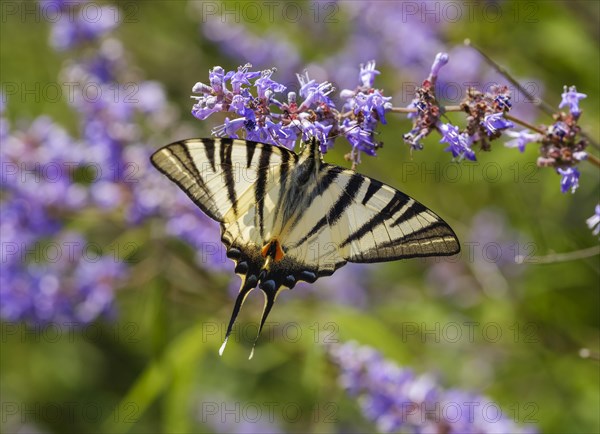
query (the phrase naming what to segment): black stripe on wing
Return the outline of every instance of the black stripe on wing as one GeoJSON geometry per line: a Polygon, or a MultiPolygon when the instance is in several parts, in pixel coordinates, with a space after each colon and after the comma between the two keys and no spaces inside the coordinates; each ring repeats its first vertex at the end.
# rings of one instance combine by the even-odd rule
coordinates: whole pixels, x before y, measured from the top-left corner
{"type": "Polygon", "coordinates": [[[327,225],[332,226],[336,224],[346,210],[354,201],[358,192],[366,179],[362,176],[356,173],[351,176],[349,181],[344,187],[344,192],[332,206],[326,214],[316,223],[312,229],[297,242],[295,243],[293,247],[297,247],[301,245],[317,233],[327,225]]]}
{"type": "Polygon", "coordinates": [[[369,184],[366,192],[362,200],[362,205],[366,205],[368,202],[373,196],[378,191],[382,188],[383,184],[382,182],[372,179],[370,179],[370,183],[369,184]]]}
{"type": "Polygon", "coordinates": [[[232,151],[233,145],[231,139],[221,139],[220,144],[220,167],[224,177],[224,181],[227,188],[227,197],[231,204],[236,219],[238,215],[237,199],[234,175],[234,168],[232,162],[232,151]]]}
{"type": "Polygon", "coordinates": [[[269,164],[273,146],[263,145],[261,151],[259,159],[258,174],[256,182],[254,186],[256,207],[257,207],[258,225],[261,238],[264,238],[264,202],[266,191],[266,187],[269,170],[270,169],[269,164]]]}
{"type": "Polygon", "coordinates": [[[340,247],[344,247],[354,241],[358,241],[365,235],[384,223],[386,219],[387,219],[401,209],[410,199],[408,196],[398,191],[396,191],[391,199],[386,206],[358,229],[347,237],[345,240],[340,243],[340,247]]]}
{"type": "Polygon", "coordinates": [[[250,168],[253,158],[257,144],[257,142],[251,141],[247,141],[246,144],[246,157],[247,162],[246,164],[246,168],[250,168]]]}
{"type": "Polygon", "coordinates": [[[213,171],[214,172],[216,172],[215,157],[215,141],[212,139],[204,139],[203,142],[204,147],[206,156],[213,171]]]}
{"type": "MultiPolygon", "coordinates": [[[[280,167],[280,175],[279,179],[280,185],[280,191],[282,192],[286,191],[289,176],[290,172],[290,154],[286,153],[281,153],[282,161],[280,167]]],[[[280,193],[280,196],[274,212],[273,221],[276,222],[283,204],[283,199],[284,195],[280,193]]],[[[297,162],[297,156],[294,155],[295,158],[293,158],[294,162],[297,162]]]]}
{"type": "MultiPolygon", "coordinates": [[[[341,167],[332,165],[322,165],[325,169],[318,179],[316,184],[310,192],[306,203],[304,204],[306,209],[310,209],[313,202],[317,197],[323,195],[326,190],[335,182],[339,175],[343,170],[341,167]]],[[[293,229],[302,218],[302,213],[297,213],[293,221],[289,225],[290,229],[293,229]]],[[[284,219],[289,217],[284,212],[284,219]]]]}
{"type": "Polygon", "coordinates": [[[218,221],[222,221],[222,217],[213,201],[210,199],[211,193],[207,187],[184,142],[176,142],[155,152],[151,157],[152,164],[162,173],[181,188],[192,201],[204,212],[213,219],[218,221]]]}

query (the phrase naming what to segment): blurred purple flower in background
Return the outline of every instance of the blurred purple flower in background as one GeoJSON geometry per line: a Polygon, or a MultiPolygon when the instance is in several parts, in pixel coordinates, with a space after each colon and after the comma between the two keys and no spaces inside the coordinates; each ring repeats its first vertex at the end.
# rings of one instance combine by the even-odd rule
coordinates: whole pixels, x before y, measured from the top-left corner
{"type": "Polygon", "coordinates": [[[44,12],[43,16],[53,23],[50,40],[52,47],[60,51],[67,50],[86,42],[92,42],[113,30],[118,24],[119,17],[117,8],[93,4],[87,7],[90,3],[86,0],[69,1],[57,0],[39,0],[40,6],[44,12]]]}
{"type": "Polygon", "coordinates": [[[81,234],[68,230],[63,219],[69,213],[78,212],[90,203],[90,195],[85,183],[76,181],[76,168],[92,167],[94,161],[89,159],[82,143],[73,140],[66,132],[47,117],[43,116],[36,119],[27,130],[9,131],[0,151],[0,158],[3,171],[0,186],[3,199],[0,205],[0,233],[2,237],[2,246],[0,314],[4,319],[40,321],[67,320],[87,322],[110,310],[113,289],[125,276],[125,266],[110,255],[104,256],[89,249],[92,245],[81,234]]]}
{"type": "Polygon", "coordinates": [[[598,204],[595,208],[595,213],[590,217],[586,220],[588,227],[592,230],[594,235],[599,235],[600,233],[600,204],[598,204]]]}
{"type": "Polygon", "coordinates": [[[353,341],[342,344],[332,344],[326,348],[332,360],[340,368],[339,383],[351,396],[358,398],[362,412],[368,419],[374,422],[379,432],[389,433],[407,430],[420,433],[535,433],[535,427],[521,427],[509,419],[503,416],[501,408],[487,397],[456,389],[443,389],[431,374],[416,375],[411,369],[401,367],[385,358],[373,348],[359,345],[353,341]]]}
{"type": "MultiPolygon", "coordinates": [[[[239,400],[239,398],[233,399],[220,394],[215,395],[203,398],[199,406],[197,419],[203,424],[210,427],[214,433],[235,434],[276,434],[284,432],[276,421],[274,416],[271,412],[267,418],[260,404],[253,401],[245,402],[239,400]],[[244,414],[244,418],[239,416],[244,414]]],[[[268,403],[269,405],[278,403],[268,403]]],[[[274,407],[270,407],[272,411],[274,407]]]]}
{"type": "MultiPolygon", "coordinates": [[[[357,309],[366,309],[370,306],[369,289],[368,291],[369,283],[376,272],[377,268],[377,264],[370,264],[366,267],[365,264],[347,263],[344,267],[339,269],[332,275],[326,278],[317,280],[314,284],[310,284],[303,282],[299,282],[289,294],[282,295],[285,297],[304,297],[317,295],[322,300],[327,300],[331,301],[337,305],[345,305],[357,309]]],[[[236,293],[239,288],[239,284],[235,289],[236,293]]]]}
{"type": "Polygon", "coordinates": [[[506,134],[514,139],[506,142],[505,141],[505,146],[511,148],[518,148],[520,152],[524,152],[526,144],[537,141],[541,140],[540,134],[536,133],[531,133],[526,129],[518,132],[512,131],[507,131],[506,134]]]}
{"type": "Polygon", "coordinates": [[[321,80],[325,71],[340,88],[353,85],[356,76],[353,68],[343,65],[357,65],[375,57],[396,69],[401,69],[408,79],[417,79],[422,72],[442,46],[441,35],[443,28],[440,22],[435,20],[423,20],[426,5],[413,3],[405,7],[395,2],[328,2],[314,1],[303,7],[298,17],[284,15],[285,8],[274,4],[273,17],[281,17],[281,22],[287,24],[293,22],[302,33],[295,34],[282,26],[278,28],[276,20],[266,31],[263,27],[242,24],[236,18],[235,11],[208,11],[202,2],[190,2],[190,7],[201,21],[200,30],[205,37],[218,45],[221,52],[238,61],[248,61],[258,68],[266,68],[273,64],[278,65],[281,79],[284,83],[291,83],[295,72],[302,68],[303,62],[295,36],[310,37],[316,43],[325,37],[323,23],[332,23],[343,17],[344,21],[352,22],[352,29],[346,32],[336,45],[337,52],[332,51],[331,55],[319,61],[319,65],[308,65],[308,70],[318,72],[321,80]]]}
{"type": "MultiPolygon", "coordinates": [[[[201,265],[219,268],[228,265],[219,239],[217,225],[198,210],[193,203],[150,165],[149,159],[152,149],[147,143],[153,135],[159,134],[173,122],[172,110],[167,106],[165,92],[158,82],[139,80],[133,81],[132,68],[125,59],[122,43],[106,34],[115,26],[94,22],[77,7],[86,2],[45,2],[64,16],[52,24],[52,41],[58,49],[70,49],[76,52],[60,74],[65,81],[79,86],[68,102],[78,115],[80,138],[75,139],[48,117],[42,116],[32,121],[29,127],[11,127],[4,117],[5,105],[2,99],[0,162],[2,166],[0,216],[0,232],[2,239],[0,289],[0,315],[6,320],[35,322],[62,321],[72,322],[74,327],[111,313],[114,293],[126,279],[129,268],[123,255],[132,253],[116,240],[103,240],[99,243],[70,227],[84,209],[104,214],[106,219],[116,224],[137,226],[151,216],[165,219],[168,232],[187,240],[198,249],[197,261],[201,265]],[[97,50],[80,52],[75,50],[83,43],[97,44],[97,50]]],[[[101,15],[110,19],[118,10],[111,8],[101,15]]]]}

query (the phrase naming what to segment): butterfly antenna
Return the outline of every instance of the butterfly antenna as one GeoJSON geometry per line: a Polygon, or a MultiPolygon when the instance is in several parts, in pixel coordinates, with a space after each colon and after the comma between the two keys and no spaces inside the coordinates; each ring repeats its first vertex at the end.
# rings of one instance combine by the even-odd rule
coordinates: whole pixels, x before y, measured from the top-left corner
{"type": "MultiPolygon", "coordinates": [[[[253,344],[251,352],[249,356],[249,360],[253,358],[255,347],[260,335],[266,320],[274,304],[278,292],[278,288],[273,285],[262,285],[261,288],[263,290],[265,297],[265,302],[262,316],[261,321],[257,335],[253,344]]],[[[268,281],[265,283],[274,282],[272,281],[268,281]]]]}
{"type": "Polygon", "coordinates": [[[227,342],[232,330],[234,324],[240,310],[246,298],[252,289],[254,289],[256,285],[256,278],[253,276],[249,279],[244,278],[241,285],[239,293],[236,299],[224,341],[222,345],[219,350],[219,355],[222,356],[226,346],[227,342]]]}

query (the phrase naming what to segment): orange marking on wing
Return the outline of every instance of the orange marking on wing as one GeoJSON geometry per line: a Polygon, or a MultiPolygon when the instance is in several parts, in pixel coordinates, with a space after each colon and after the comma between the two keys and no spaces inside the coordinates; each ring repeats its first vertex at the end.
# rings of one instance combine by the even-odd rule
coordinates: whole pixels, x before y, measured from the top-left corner
{"type": "Polygon", "coordinates": [[[283,259],[284,255],[285,255],[283,251],[280,243],[276,240],[274,242],[276,243],[275,252],[274,262],[278,262],[283,259]]]}
{"type": "Polygon", "coordinates": [[[270,246],[271,243],[267,243],[261,250],[261,256],[266,258],[267,257],[270,246]]]}
{"type": "Polygon", "coordinates": [[[265,245],[261,250],[261,256],[265,257],[269,256],[273,258],[274,262],[278,262],[283,259],[285,255],[281,246],[282,245],[275,239],[265,245]]]}

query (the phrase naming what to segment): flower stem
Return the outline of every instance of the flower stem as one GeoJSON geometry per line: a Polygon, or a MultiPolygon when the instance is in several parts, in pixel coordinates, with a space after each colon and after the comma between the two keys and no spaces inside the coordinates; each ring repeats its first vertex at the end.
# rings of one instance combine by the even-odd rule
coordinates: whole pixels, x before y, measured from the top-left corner
{"type": "Polygon", "coordinates": [[[543,264],[564,262],[582,259],[599,255],[600,253],[600,246],[594,246],[589,248],[565,253],[556,253],[545,256],[536,256],[527,258],[520,256],[515,257],[515,263],[543,264]]]}
{"type": "Polygon", "coordinates": [[[389,110],[392,112],[399,113],[413,113],[417,112],[417,109],[415,108],[396,107],[395,107],[393,107],[389,110]]]}
{"type": "Polygon", "coordinates": [[[588,153],[586,162],[587,161],[596,166],[596,167],[600,167],[600,158],[588,153]]]}
{"type": "MultiPolygon", "coordinates": [[[[414,113],[418,111],[416,108],[397,107],[393,107],[389,110],[392,112],[399,113],[414,113]]],[[[443,112],[458,112],[463,111],[462,107],[458,105],[455,105],[451,106],[440,106],[440,110],[443,112]]]]}
{"type": "Polygon", "coordinates": [[[525,121],[505,113],[504,116],[505,118],[523,126],[540,134],[544,135],[547,133],[546,132],[538,127],[532,125],[525,121]]]}

